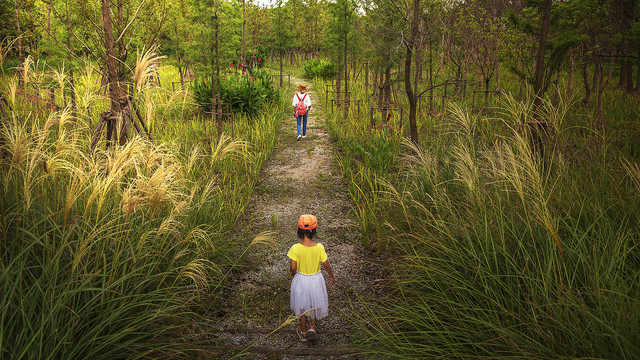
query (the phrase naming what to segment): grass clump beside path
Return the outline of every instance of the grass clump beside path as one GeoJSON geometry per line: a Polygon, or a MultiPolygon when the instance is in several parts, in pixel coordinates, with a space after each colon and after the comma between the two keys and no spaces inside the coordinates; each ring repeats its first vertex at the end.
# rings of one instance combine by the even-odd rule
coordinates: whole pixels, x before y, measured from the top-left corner
{"type": "Polygon", "coordinates": [[[473,115],[461,106],[453,106],[420,147],[405,143],[403,151],[393,126],[373,128],[355,116],[334,115],[330,121],[334,136],[343,148],[342,171],[351,181],[351,194],[358,208],[363,231],[372,233],[370,246],[395,254],[394,275],[389,289],[398,295],[392,300],[369,303],[371,324],[361,329],[369,334],[361,343],[363,351],[389,358],[408,359],[437,357],[454,358],[559,358],[576,357],[622,359],[637,358],[640,353],[640,269],[638,259],[638,220],[640,213],[638,165],[606,144],[596,131],[567,126],[570,107],[547,107],[545,118],[552,123],[557,136],[544,162],[530,151],[528,141],[517,124],[529,114],[530,104],[506,99],[492,118],[473,115]],[[377,171],[380,158],[387,158],[390,171],[377,171]]]}
{"type": "MultiPolygon", "coordinates": [[[[189,358],[202,353],[206,339],[192,334],[192,326],[205,315],[217,311],[216,289],[225,281],[225,275],[237,260],[235,255],[251,241],[231,243],[226,234],[245,207],[262,164],[272,151],[283,108],[278,104],[255,118],[236,117],[234,125],[235,138],[206,131],[201,119],[179,117],[185,113],[193,116],[192,103],[184,101],[172,110],[170,101],[156,106],[167,109],[155,128],[156,144],[135,136],[125,144],[90,153],[89,146],[92,128],[80,117],[72,117],[69,109],[14,118],[9,127],[3,127],[0,151],[0,290],[3,294],[0,300],[0,358],[65,359],[114,359],[140,357],[189,358]]],[[[156,100],[163,99],[167,89],[146,89],[158,93],[156,100]]],[[[19,107],[15,115],[29,113],[19,107]]],[[[229,123],[223,129],[230,134],[229,123]]]]}

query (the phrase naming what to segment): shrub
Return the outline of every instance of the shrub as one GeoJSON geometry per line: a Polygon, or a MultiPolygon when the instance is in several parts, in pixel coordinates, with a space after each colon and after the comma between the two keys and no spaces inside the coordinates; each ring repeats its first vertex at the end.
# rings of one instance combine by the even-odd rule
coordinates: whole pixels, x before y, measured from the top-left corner
{"type": "Polygon", "coordinates": [[[304,68],[304,77],[311,79],[314,78],[321,78],[325,79],[334,77],[337,73],[337,67],[336,63],[331,62],[323,60],[311,59],[305,63],[304,68]]]}
{"type": "MultiPolygon", "coordinates": [[[[271,103],[280,101],[280,92],[274,87],[269,73],[263,70],[253,70],[243,75],[236,75],[225,78],[220,78],[219,81],[222,101],[230,104],[232,111],[250,115],[255,115],[266,105],[271,103]]],[[[206,111],[211,111],[211,104],[212,82],[205,79],[195,80],[193,87],[194,99],[199,106],[206,111]]]]}

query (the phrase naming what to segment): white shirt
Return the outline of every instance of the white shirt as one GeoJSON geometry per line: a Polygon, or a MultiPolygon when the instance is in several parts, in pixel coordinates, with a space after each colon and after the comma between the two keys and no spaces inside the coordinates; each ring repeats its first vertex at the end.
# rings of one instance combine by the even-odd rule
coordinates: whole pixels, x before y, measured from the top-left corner
{"type": "Polygon", "coordinates": [[[303,99],[303,95],[304,97],[304,103],[306,108],[308,109],[311,105],[311,103],[309,95],[305,93],[296,93],[295,95],[294,93],[292,104],[295,108],[296,107],[298,103],[298,95],[300,99],[303,99]]]}

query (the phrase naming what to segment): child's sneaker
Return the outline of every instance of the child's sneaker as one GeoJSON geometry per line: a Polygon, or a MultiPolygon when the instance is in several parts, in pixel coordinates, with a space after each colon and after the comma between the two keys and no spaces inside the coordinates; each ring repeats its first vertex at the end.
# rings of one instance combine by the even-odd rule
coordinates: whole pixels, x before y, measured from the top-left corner
{"type": "Polygon", "coordinates": [[[299,141],[300,140],[302,136],[300,135],[298,135],[296,140],[299,141]]]}
{"type": "Polygon", "coordinates": [[[316,340],[316,333],[315,329],[312,328],[307,331],[307,339],[312,342],[316,340]]]}

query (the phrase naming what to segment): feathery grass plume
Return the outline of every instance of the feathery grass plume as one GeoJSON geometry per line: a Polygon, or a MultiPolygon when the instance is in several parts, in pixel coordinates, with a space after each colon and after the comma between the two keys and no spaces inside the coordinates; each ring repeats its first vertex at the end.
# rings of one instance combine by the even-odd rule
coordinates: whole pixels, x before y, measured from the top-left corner
{"type": "Polygon", "coordinates": [[[19,84],[18,75],[15,75],[9,80],[8,85],[9,100],[11,104],[10,104],[13,109],[16,109],[17,98],[18,84],[19,84]]]}
{"type": "Polygon", "coordinates": [[[213,195],[214,189],[218,188],[218,184],[219,180],[217,175],[214,175],[203,187],[196,186],[192,187],[191,193],[189,196],[189,204],[195,204],[195,210],[200,211],[203,207],[207,206],[209,198],[213,195]],[[196,199],[196,194],[197,196],[197,202],[196,199]]]}
{"type": "Polygon", "coordinates": [[[65,72],[64,63],[60,69],[52,69],[52,71],[49,75],[56,85],[57,85],[62,97],[64,97],[66,84],[67,80],[67,76],[65,72]]]}
{"type": "Polygon", "coordinates": [[[57,111],[53,111],[49,113],[43,130],[46,132],[48,130],[52,127],[58,125],[60,121],[60,116],[59,118],[57,111]]]}
{"type": "Polygon", "coordinates": [[[17,118],[14,116],[12,126],[8,127],[2,127],[3,137],[5,140],[5,147],[10,155],[11,164],[20,167],[27,159],[31,150],[34,145],[33,137],[29,133],[27,126],[27,121],[19,123],[17,118]]]}
{"type": "Polygon", "coordinates": [[[274,245],[277,241],[278,240],[274,237],[275,233],[276,232],[270,231],[264,231],[260,233],[250,242],[249,247],[259,244],[274,245]]]}
{"type": "Polygon", "coordinates": [[[157,50],[157,46],[153,46],[146,50],[143,47],[142,52],[138,51],[137,53],[136,64],[134,70],[134,88],[136,92],[141,92],[144,87],[148,85],[149,81],[152,77],[157,76],[157,71],[161,61],[166,56],[158,56],[156,52],[157,50]]]}
{"type": "MultiPolygon", "coordinates": [[[[518,128],[527,122],[533,120],[533,96],[525,96],[526,101],[520,101],[510,94],[506,94],[503,96],[499,97],[500,105],[498,108],[498,113],[502,115],[501,119],[510,129],[518,128]]],[[[530,90],[528,86],[526,90],[530,90]]]]}
{"type": "Polygon", "coordinates": [[[154,213],[162,203],[171,203],[174,207],[183,196],[179,189],[176,185],[179,180],[177,176],[179,170],[177,165],[166,165],[162,164],[154,170],[150,177],[138,177],[135,183],[144,202],[154,213]]]}
{"type": "Polygon", "coordinates": [[[568,114],[572,109],[576,101],[575,99],[577,95],[574,93],[570,99],[566,99],[563,97],[559,97],[559,102],[555,105],[552,100],[548,98],[544,98],[542,104],[542,112],[544,119],[550,123],[553,127],[555,133],[561,132],[564,127],[564,124],[568,114]]]}
{"type": "Polygon", "coordinates": [[[200,144],[195,144],[191,149],[188,156],[187,160],[182,162],[186,164],[184,167],[184,171],[186,176],[190,176],[193,172],[197,164],[204,156],[201,149],[200,144]]]}
{"type": "Polygon", "coordinates": [[[7,60],[7,54],[13,50],[13,46],[18,40],[21,36],[20,36],[13,38],[7,36],[0,41],[0,68],[4,69],[4,62],[6,58],[7,60]]]}
{"type": "Polygon", "coordinates": [[[144,101],[143,102],[144,110],[143,114],[147,125],[151,132],[154,127],[155,123],[155,114],[157,105],[156,104],[157,100],[152,91],[145,91],[143,94],[144,101]]]}
{"type": "Polygon", "coordinates": [[[210,157],[211,163],[216,163],[223,159],[228,155],[239,155],[245,157],[248,155],[246,151],[249,147],[249,143],[244,141],[238,140],[234,140],[229,136],[225,134],[221,134],[218,139],[215,145],[215,148],[212,147],[212,151],[210,157]]]}
{"type": "Polygon", "coordinates": [[[51,128],[58,125],[58,136],[61,136],[64,131],[64,126],[74,121],[75,119],[72,114],[72,110],[69,106],[58,111],[54,111],[50,112],[48,116],[44,126],[43,131],[45,133],[51,128]]]}
{"type": "Polygon", "coordinates": [[[437,179],[439,167],[439,163],[437,159],[429,153],[427,149],[422,149],[409,139],[405,138],[402,141],[402,145],[410,150],[403,159],[408,162],[412,169],[418,168],[423,171],[425,171],[424,175],[431,185],[435,186],[438,181],[437,179]]]}
{"type": "Polygon", "coordinates": [[[120,205],[125,217],[125,221],[128,222],[131,215],[137,211],[142,203],[142,198],[135,194],[136,190],[133,184],[131,184],[122,192],[121,197],[120,205]]]}
{"type": "Polygon", "coordinates": [[[125,175],[130,169],[137,169],[136,163],[145,162],[144,155],[146,145],[138,138],[134,137],[131,141],[126,142],[124,146],[118,147],[113,152],[105,151],[106,157],[105,169],[107,174],[118,178],[118,179],[125,175]]]}
{"type": "Polygon", "coordinates": [[[478,189],[478,168],[474,159],[472,152],[467,145],[461,142],[457,145],[452,150],[455,161],[457,179],[463,184],[464,184],[469,193],[470,198],[475,201],[479,200],[478,189]]]}
{"type": "Polygon", "coordinates": [[[207,291],[209,288],[209,274],[214,265],[211,261],[204,259],[194,259],[183,267],[178,274],[178,278],[187,278],[191,280],[195,287],[197,291],[207,291]]]}
{"type": "Polygon", "coordinates": [[[166,236],[172,239],[176,239],[180,237],[183,231],[184,225],[180,221],[175,219],[173,216],[169,216],[162,221],[156,232],[157,236],[164,237],[166,236]]]}
{"type": "Polygon", "coordinates": [[[637,190],[640,190],[640,167],[637,163],[633,163],[627,159],[622,158],[622,162],[623,168],[626,170],[627,174],[632,180],[637,190]]]}
{"type": "Polygon", "coordinates": [[[187,100],[188,96],[188,88],[184,89],[178,88],[177,90],[172,92],[168,100],[164,105],[164,110],[162,114],[161,120],[163,123],[166,121],[167,115],[174,107],[174,103],[180,101],[179,105],[184,112],[184,105],[187,100]]]}
{"type": "Polygon", "coordinates": [[[448,111],[452,114],[454,122],[459,126],[459,130],[458,137],[460,134],[460,131],[469,146],[472,144],[472,139],[474,135],[477,131],[477,127],[478,119],[470,112],[465,109],[461,104],[453,103],[448,107],[448,111]]]}
{"type": "Polygon", "coordinates": [[[211,256],[215,251],[215,246],[208,232],[202,228],[198,227],[190,231],[186,236],[184,240],[185,244],[191,244],[195,245],[198,254],[204,257],[211,256]]]}
{"type": "Polygon", "coordinates": [[[528,141],[516,131],[512,131],[512,145],[496,145],[496,155],[489,155],[493,169],[497,170],[497,175],[513,187],[520,197],[525,209],[530,205],[533,217],[547,232],[556,244],[561,254],[563,246],[558,231],[558,221],[554,217],[549,206],[549,201],[555,186],[549,182],[549,170],[545,171],[539,160],[532,154],[528,141]],[[503,162],[497,165],[501,161],[503,162]]]}
{"type": "Polygon", "coordinates": [[[24,61],[20,69],[22,72],[23,82],[23,86],[26,88],[31,78],[33,78],[33,77],[32,73],[36,71],[34,68],[34,62],[31,56],[32,55],[28,55],[26,59],[24,61]]]}
{"type": "Polygon", "coordinates": [[[75,203],[81,198],[84,197],[84,193],[87,188],[88,183],[86,178],[82,172],[78,172],[75,176],[72,176],[71,184],[66,187],[65,195],[64,200],[64,206],[63,213],[65,222],[67,222],[70,212],[75,203]]]}

